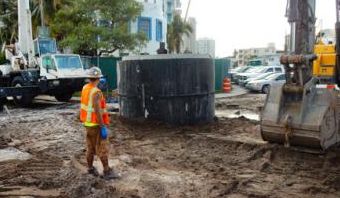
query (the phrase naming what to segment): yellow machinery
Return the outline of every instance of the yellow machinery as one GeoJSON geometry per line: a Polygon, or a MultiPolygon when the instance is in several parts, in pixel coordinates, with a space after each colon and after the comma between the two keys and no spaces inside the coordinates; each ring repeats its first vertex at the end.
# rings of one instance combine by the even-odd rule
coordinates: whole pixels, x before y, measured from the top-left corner
{"type": "Polygon", "coordinates": [[[335,45],[331,44],[326,45],[321,42],[317,44],[316,44],[314,48],[314,52],[317,56],[317,58],[313,63],[313,76],[317,77],[318,78],[322,81],[330,82],[334,81],[335,72],[336,64],[336,54],[335,45]]]}

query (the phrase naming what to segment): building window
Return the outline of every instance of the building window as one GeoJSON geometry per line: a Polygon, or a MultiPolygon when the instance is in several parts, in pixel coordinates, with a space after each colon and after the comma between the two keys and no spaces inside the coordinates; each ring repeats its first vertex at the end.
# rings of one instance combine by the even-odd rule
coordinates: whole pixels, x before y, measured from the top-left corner
{"type": "Polygon", "coordinates": [[[171,23],[172,21],[172,14],[170,13],[167,14],[168,23],[171,23]]]}
{"type": "Polygon", "coordinates": [[[160,42],[163,41],[163,25],[161,20],[157,19],[156,20],[156,40],[160,42]]]}
{"type": "Polygon", "coordinates": [[[152,38],[152,23],[151,18],[147,17],[139,17],[138,20],[138,32],[142,32],[145,33],[146,36],[148,40],[151,40],[152,38]]]}
{"type": "Polygon", "coordinates": [[[172,6],[172,2],[168,1],[167,4],[167,11],[168,13],[172,13],[173,9],[172,6]]]}

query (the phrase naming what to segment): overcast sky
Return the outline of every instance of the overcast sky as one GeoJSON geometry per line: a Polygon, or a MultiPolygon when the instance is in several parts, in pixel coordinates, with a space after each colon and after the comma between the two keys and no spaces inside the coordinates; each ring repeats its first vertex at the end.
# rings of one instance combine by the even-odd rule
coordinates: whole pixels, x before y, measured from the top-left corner
{"type": "MultiPolygon", "coordinates": [[[[265,47],[270,42],[275,42],[278,49],[283,49],[284,43],[284,35],[289,32],[289,26],[287,20],[284,15],[286,7],[286,0],[199,0],[192,0],[189,12],[189,17],[195,17],[197,21],[197,38],[208,37],[216,40],[216,55],[222,57],[232,55],[233,49],[256,47],[265,47]]],[[[317,17],[319,20],[317,23],[318,28],[322,27],[323,29],[330,28],[334,28],[335,20],[335,0],[317,0],[317,17]],[[322,18],[322,24],[320,21],[322,18]]],[[[182,4],[183,16],[189,0],[182,0],[182,4]]]]}

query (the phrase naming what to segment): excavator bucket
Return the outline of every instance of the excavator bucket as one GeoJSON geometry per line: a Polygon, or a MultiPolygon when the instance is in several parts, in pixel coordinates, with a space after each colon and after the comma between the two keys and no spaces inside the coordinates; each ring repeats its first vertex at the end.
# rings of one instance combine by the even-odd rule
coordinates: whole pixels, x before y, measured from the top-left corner
{"type": "Polygon", "coordinates": [[[265,105],[261,115],[261,135],[264,140],[273,143],[278,143],[283,144],[288,147],[291,146],[298,146],[307,147],[325,150],[340,141],[339,128],[338,102],[337,90],[321,89],[316,87],[316,79],[313,79],[301,88],[291,87],[285,84],[273,86],[270,90],[276,90],[270,92],[267,97],[265,105]]]}

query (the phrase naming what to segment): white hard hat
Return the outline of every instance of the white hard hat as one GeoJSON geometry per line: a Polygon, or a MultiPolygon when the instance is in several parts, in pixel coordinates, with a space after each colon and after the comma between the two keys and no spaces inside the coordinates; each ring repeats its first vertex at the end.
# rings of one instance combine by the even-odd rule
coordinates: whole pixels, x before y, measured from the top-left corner
{"type": "Polygon", "coordinates": [[[94,67],[90,68],[88,71],[87,69],[87,74],[89,78],[101,78],[102,76],[102,72],[100,68],[96,67],[94,67]]]}

